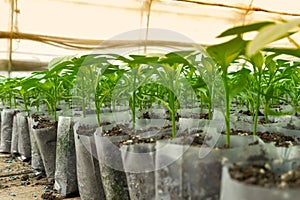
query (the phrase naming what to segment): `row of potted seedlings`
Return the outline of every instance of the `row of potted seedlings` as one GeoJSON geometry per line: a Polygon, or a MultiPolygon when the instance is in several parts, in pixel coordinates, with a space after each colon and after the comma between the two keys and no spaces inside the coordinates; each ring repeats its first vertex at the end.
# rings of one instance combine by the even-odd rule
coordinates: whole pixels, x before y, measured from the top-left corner
{"type": "Polygon", "coordinates": [[[263,22],[232,28],[222,33],[219,37],[230,37],[229,41],[205,48],[148,55],[91,54],[82,56],[58,58],[50,62],[48,71],[34,72],[29,76],[21,78],[2,78],[1,83],[1,99],[3,106],[1,113],[1,152],[19,153],[22,160],[31,159],[33,169],[38,173],[44,172],[58,191],[66,196],[79,190],[81,199],[251,199],[253,194],[269,199],[291,199],[300,192],[289,188],[290,179],[297,183],[297,159],[299,159],[298,135],[300,124],[298,113],[300,68],[296,58],[300,56],[297,49],[265,48],[270,43],[295,33],[294,29],[300,24],[298,20],[277,23],[271,22],[263,22]],[[252,40],[245,40],[243,35],[257,30],[257,36],[252,40]],[[244,175],[247,165],[253,168],[254,175],[244,175]],[[269,183],[276,180],[279,186],[269,183]],[[252,186],[256,183],[266,188],[252,186]],[[260,176],[264,181],[253,179],[260,176]],[[280,176],[289,178],[281,181],[280,176]]]}

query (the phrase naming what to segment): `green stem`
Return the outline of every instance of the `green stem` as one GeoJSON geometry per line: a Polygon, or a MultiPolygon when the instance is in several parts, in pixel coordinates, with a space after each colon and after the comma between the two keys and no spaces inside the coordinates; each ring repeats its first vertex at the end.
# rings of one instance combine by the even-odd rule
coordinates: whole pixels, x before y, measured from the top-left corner
{"type": "Polygon", "coordinates": [[[228,82],[227,71],[224,75],[224,79],[225,93],[226,108],[225,117],[226,133],[226,147],[230,148],[230,100],[229,91],[230,93],[229,88],[228,82]]]}
{"type": "Polygon", "coordinates": [[[176,136],[176,119],[175,114],[176,116],[175,105],[175,96],[173,92],[171,90],[169,93],[169,98],[170,102],[169,103],[171,111],[170,109],[170,115],[172,123],[172,137],[175,138],[176,136]]]}
{"type": "Polygon", "coordinates": [[[136,93],[134,90],[132,98],[132,109],[131,107],[132,111],[132,129],[135,130],[136,116],[135,108],[136,104],[135,106],[136,102],[136,93]]]}
{"type": "Polygon", "coordinates": [[[10,92],[9,95],[9,107],[12,108],[12,96],[10,92]]]}
{"type": "Polygon", "coordinates": [[[257,127],[258,119],[260,104],[261,100],[260,95],[261,97],[261,87],[260,89],[259,85],[261,82],[261,74],[259,71],[258,82],[258,90],[256,104],[255,109],[254,124],[253,131],[253,135],[256,135],[257,131],[257,127]]]}
{"type": "Polygon", "coordinates": [[[210,103],[208,106],[208,120],[211,120],[212,118],[212,107],[210,103]]]}
{"type": "Polygon", "coordinates": [[[14,102],[14,106],[16,109],[17,106],[16,95],[13,95],[14,102]]]}
{"type": "Polygon", "coordinates": [[[136,115],[135,109],[136,105],[136,71],[134,74],[133,86],[133,90],[132,103],[132,127],[133,131],[135,131],[136,115]]]}
{"type": "Polygon", "coordinates": [[[27,99],[25,95],[24,94],[23,98],[25,110],[26,111],[28,116],[30,116],[30,113],[28,108],[27,99]]]}
{"type": "Polygon", "coordinates": [[[265,118],[265,122],[267,125],[269,121],[268,118],[268,112],[267,114],[268,110],[267,112],[269,103],[267,100],[266,103],[264,107],[264,114],[265,118]]]}
{"type": "Polygon", "coordinates": [[[85,100],[86,102],[85,96],[86,98],[85,93],[84,82],[82,79],[81,84],[82,91],[81,89],[82,96],[82,99],[81,104],[83,117],[86,117],[86,104],[85,100]]]}
{"type": "Polygon", "coordinates": [[[97,120],[98,126],[99,128],[101,124],[100,113],[100,105],[99,107],[98,103],[96,103],[96,110],[97,120]]]}

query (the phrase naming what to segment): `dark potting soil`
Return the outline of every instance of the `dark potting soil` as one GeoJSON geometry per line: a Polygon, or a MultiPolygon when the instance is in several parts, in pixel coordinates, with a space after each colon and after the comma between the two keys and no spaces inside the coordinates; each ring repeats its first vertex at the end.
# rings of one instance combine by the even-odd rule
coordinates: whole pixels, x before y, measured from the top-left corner
{"type": "Polygon", "coordinates": [[[160,119],[161,117],[160,116],[153,113],[148,112],[144,112],[140,118],[143,119],[160,119]]]}
{"type": "Polygon", "coordinates": [[[268,123],[265,118],[260,118],[262,119],[258,120],[258,124],[265,124],[276,123],[276,121],[272,120],[270,120],[269,118],[268,123]]]}
{"type": "Polygon", "coordinates": [[[93,135],[97,128],[97,126],[96,125],[92,125],[83,124],[79,125],[76,131],[77,134],[80,135],[86,135],[88,136],[93,135]]]}
{"type": "MultiPolygon", "coordinates": [[[[208,113],[193,113],[189,115],[189,118],[196,119],[209,119],[209,117],[208,113]]],[[[139,118],[146,119],[160,119],[161,117],[157,115],[147,112],[143,113],[142,117],[139,118]]],[[[176,121],[179,121],[179,118],[182,116],[177,113],[176,116],[176,121]]],[[[170,117],[168,117],[164,119],[171,120],[170,117]]],[[[169,115],[169,112],[166,112],[167,115],[169,115]]]]}
{"type": "Polygon", "coordinates": [[[169,139],[173,138],[169,135],[162,135],[158,137],[142,138],[141,136],[137,135],[134,136],[130,135],[128,140],[121,141],[120,144],[125,145],[138,144],[145,143],[143,144],[150,143],[154,143],[158,140],[169,139]]]}
{"type": "Polygon", "coordinates": [[[208,113],[194,113],[190,115],[189,114],[189,118],[198,119],[207,119],[208,121],[209,117],[208,113]]]}
{"type": "Polygon", "coordinates": [[[44,114],[39,114],[35,113],[31,115],[31,117],[35,122],[39,122],[37,124],[33,126],[34,129],[49,128],[47,127],[57,126],[58,121],[52,121],[44,116],[44,114]]]}
{"type": "MultiPolygon", "coordinates": [[[[94,125],[84,124],[80,124],[77,129],[76,132],[79,135],[86,135],[88,136],[93,135],[96,130],[98,126],[93,124],[94,125]]],[[[112,123],[108,122],[102,122],[101,121],[100,126],[109,125],[112,123]]]]}
{"type": "Polygon", "coordinates": [[[40,118],[45,118],[45,114],[43,113],[33,113],[31,116],[32,119],[37,122],[37,120],[38,122],[40,118]]]}
{"type": "Polygon", "coordinates": [[[124,124],[126,125],[121,124],[117,124],[117,125],[112,128],[113,129],[107,130],[103,130],[103,136],[121,136],[130,135],[132,133],[132,129],[128,127],[128,125],[124,124]]]}
{"type": "Polygon", "coordinates": [[[288,147],[292,146],[297,145],[297,141],[296,141],[295,137],[291,136],[287,136],[281,133],[271,133],[267,132],[261,133],[263,132],[258,132],[257,135],[258,136],[266,143],[274,143],[275,146],[280,147],[288,147]]]}
{"type": "Polygon", "coordinates": [[[57,126],[58,122],[56,121],[50,121],[49,119],[43,118],[39,118],[38,123],[38,124],[33,126],[34,129],[39,129],[46,128],[54,126],[57,126]]]}
{"type": "MultiPolygon", "coordinates": [[[[237,113],[243,114],[249,116],[253,116],[253,113],[249,110],[241,110],[237,113]]],[[[259,111],[258,116],[264,116],[264,114],[263,113],[259,111]]]]}
{"type": "Polygon", "coordinates": [[[287,125],[282,128],[284,128],[292,130],[300,130],[300,128],[291,123],[287,123],[287,125]]]}
{"type": "MultiPolygon", "coordinates": [[[[178,122],[181,116],[177,113],[177,115],[175,117],[175,121],[178,122]]],[[[171,121],[171,118],[170,117],[166,117],[165,119],[171,121]]]]}
{"type": "Polygon", "coordinates": [[[277,174],[273,171],[272,171],[271,167],[268,163],[262,162],[258,162],[253,164],[249,166],[244,166],[236,164],[232,164],[234,165],[229,168],[229,173],[232,178],[246,184],[257,185],[268,188],[300,188],[300,166],[293,170],[291,170],[285,173],[277,174]]]}
{"type": "MultiPolygon", "coordinates": [[[[174,139],[179,137],[177,137],[173,138],[170,134],[161,134],[163,135],[159,135],[151,137],[144,138],[139,135],[129,135],[129,139],[127,140],[121,141],[120,144],[125,145],[148,143],[155,143],[156,141],[168,139],[174,139]]],[[[182,140],[179,142],[185,144],[183,143],[189,144],[195,146],[201,146],[203,143],[204,145],[204,136],[199,133],[201,133],[204,131],[200,130],[196,130],[190,131],[186,130],[179,136],[182,140]],[[193,137],[193,141],[191,143],[189,135],[193,137]],[[185,140],[186,138],[186,142],[185,140]]],[[[167,127],[163,127],[163,128],[168,129],[169,127],[168,125],[167,127]]],[[[158,128],[155,130],[159,130],[158,128]]]]}
{"type": "Polygon", "coordinates": [[[18,110],[14,110],[14,111],[13,115],[16,116],[18,112],[19,113],[22,111],[18,110]]]}
{"type": "MultiPolygon", "coordinates": [[[[297,145],[297,142],[295,137],[291,136],[287,136],[281,133],[259,132],[257,132],[257,136],[261,138],[265,143],[275,143],[273,144],[277,147],[288,147],[292,146],[297,145]]],[[[235,135],[246,136],[253,135],[253,132],[250,131],[236,130],[231,129],[231,135],[235,135]]],[[[222,134],[225,134],[225,132],[222,132],[222,134]]]]}

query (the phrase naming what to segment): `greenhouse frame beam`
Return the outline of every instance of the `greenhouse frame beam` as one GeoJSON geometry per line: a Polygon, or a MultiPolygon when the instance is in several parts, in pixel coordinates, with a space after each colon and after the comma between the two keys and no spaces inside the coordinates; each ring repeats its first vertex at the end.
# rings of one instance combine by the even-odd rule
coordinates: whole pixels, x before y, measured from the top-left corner
{"type": "MultiPolygon", "coordinates": [[[[86,50],[102,49],[111,48],[123,47],[138,46],[136,45],[143,46],[146,42],[142,40],[127,41],[129,40],[94,40],[86,39],[72,38],[53,36],[42,35],[26,33],[17,32],[13,32],[12,35],[13,39],[29,40],[43,43],[61,48],[69,49],[86,50]]],[[[153,46],[160,45],[168,47],[191,47],[194,43],[183,42],[169,41],[149,40],[146,45],[153,46]]],[[[10,32],[0,31],[0,39],[6,39],[10,38],[10,32]]],[[[200,46],[208,46],[203,44],[200,46]]]]}
{"type": "MultiPolygon", "coordinates": [[[[12,66],[11,71],[40,71],[47,70],[48,68],[48,63],[46,62],[29,61],[23,60],[12,60],[12,66]]],[[[0,71],[7,71],[7,67],[9,62],[9,60],[0,60],[0,71]]]]}
{"type": "Polygon", "coordinates": [[[283,15],[290,16],[300,16],[300,14],[299,13],[295,13],[283,12],[270,10],[257,7],[245,7],[230,5],[219,3],[206,2],[194,0],[173,0],[175,1],[187,3],[191,3],[200,5],[213,6],[228,8],[241,10],[248,11],[264,12],[267,13],[283,15]]]}

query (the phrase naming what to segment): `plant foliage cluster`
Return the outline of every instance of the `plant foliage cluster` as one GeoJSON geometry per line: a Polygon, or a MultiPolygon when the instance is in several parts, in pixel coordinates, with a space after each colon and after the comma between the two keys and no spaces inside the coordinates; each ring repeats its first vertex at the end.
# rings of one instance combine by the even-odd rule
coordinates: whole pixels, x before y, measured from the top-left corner
{"type": "Polygon", "coordinates": [[[263,22],[231,28],[219,35],[218,37],[230,37],[229,41],[208,47],[204,51],[198,50],[170,52],[165,54],[149,55],[135,55],[125,56],[114,54],[92,54],[80,56],[57,58],[50,62],[47,71],[35,72],[28,76],[19,78],[9,78],[1,77],[0,84],[0,96],[2,104],[9,107],[23,106],[28,113],[32,110],[39,111],[41,105],[46,105],[50,115],[57,121],[57,109],[66,104],[69,108],[76,107],[82,109],[84,116],[88,109],[94,109],[98,117],[98,123],[101,124],[101,109],[118,105],[128,106],[132,112],[132,122],[134,127],[137,116],[137,111],[148,109],[162,104],[168,111],[173,127],[172,131],[174,138],[176,134],[175,126],[178,109],[190,106],[197,106],[200,112],[208,109],[209,120],[214,106],[223,106],[226,125],[227,145],[230,146],[230,122],[231,106],[233,102],[237,105],[245,106],[252,112],[255,135],[259,112],[263,111],[267,122],[269,115],[292,114],[299,114],[300,86],[300,52],[299,48],[272,48],[267,45],[284,37],[289,37],[298,31],[300,19],[284,22],[277,23],[271,22],[263,22]],[[273,106],[282,104],[290,105],[294,108],[284,113],[272,109],[273,106]],[[253,31],[258,32],[254,40],[245,40],[244,35],[253,31]],[[224,104],[219,102],[224,100],[224,104]]]}

